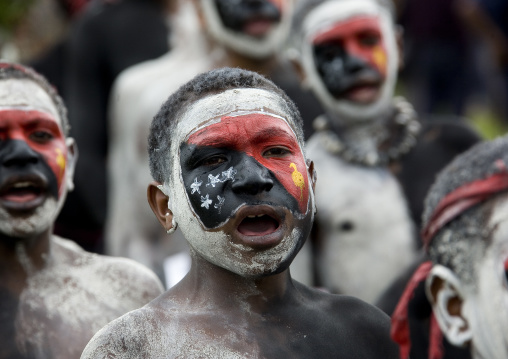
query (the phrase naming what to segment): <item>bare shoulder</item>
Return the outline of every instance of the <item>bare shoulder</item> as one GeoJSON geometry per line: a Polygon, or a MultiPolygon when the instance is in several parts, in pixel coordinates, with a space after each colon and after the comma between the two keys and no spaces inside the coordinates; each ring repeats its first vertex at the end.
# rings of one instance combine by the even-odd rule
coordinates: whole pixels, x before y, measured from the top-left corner
{"type": "Polygon", "coordinates": [[[328,325],[328,330],[333,333],[337,341],[346,353],[355,353],[352,357],[379,358],[399,358],[397,345],[390,339],[390,318],[378,308],[352,296],[330,294],[322,291],[297,284],[297,287],[309,304],[313,308],[315,318],[321,318],[319,326],[328,325]]]}
{"type": "Polygon", "coordinates": [[[158,329],[154,327],[156,320],[156,314],[152,309],[142,308],[128,313],[111,322],[95,334],[85,348],[81,356],[82,359],[101,359],[110,358],[121,359],[140,358],[150,342],[149,335],[158,329]]]}
{"type": "Polygon", "coordinates": [[[110,288],[125,299],[133,301],[134,309],[145,304],[159,295],[163,292],[163,285],[153,271],[142,265],[132,260],[125,258],[106,256],[88,252],[84,250],[72,241],[55,236],[53,238],[54,253],[58,258],[57,260],[68,267],[69,275],[80,275],[83,279],[89,281],[89,290],[110,288]]]}

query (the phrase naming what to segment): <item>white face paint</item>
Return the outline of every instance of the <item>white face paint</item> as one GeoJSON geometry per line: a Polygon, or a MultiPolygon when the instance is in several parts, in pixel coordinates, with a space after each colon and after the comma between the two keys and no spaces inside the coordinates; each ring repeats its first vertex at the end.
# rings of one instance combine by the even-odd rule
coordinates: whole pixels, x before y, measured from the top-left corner
{"type": "Polygon", "coordinates": [[[300,52],[307,83],[326,108],[340,120],[350,122],[371,120],[386,112],[390,106],[397,78],[398,64],[398,50],[392,17],[389,11],[374,0],[345,0],[341,1],[328,1],[314,9],[308,14],[302,26],[303,36],[300,52]],[[383,40],[386,49],[387,67],[385,80],[382,85],[379,97],[373,102],[369,104],[358,104],[342,99],[338,100],[332,96],[324,84],[318,72],[314,59],[313,40],[317,34],[331,28],[338,23],[362,16],[379,17],[383,40]]]}
{"type": "Polygon", "coordinates": [[[281,11],[281,20],[278,24],[273,26],[265,36],[258,38],[250,36],[241,32],[237,32],[225,27],[218,12],[215,0],[201,0],[201,4],[206,22],[208,31],[215,40],[226,47],[231,49],[241,54],[257,59],[263,59],[273,55],[280,50],[288,37],[291,25],[292,7],[292,1],[281,1],[282,10],[281,11]]]}
{"type": "Polygon", "coordinates": [[[501,359],[508,358],[508,283],[505,271],[505,264],[508,259],[508,196],[498,199],[495,205],[487,228],[497,227],[492,234],[491,241],[481,259],[476,262],[477,279],[475,286],[466,296],[463,306],[463,313],[472,332],[472,354],[475,359],[501,359]]]}
{"type": "Polygon", "coordinates": [[[278,96],[266,90],[252,89],[233,89],[219,94],[206,97],[191,105],[179,120],[174,132],[170,153],[171,168],[170,183],[164,183],[164,192],[168,194],[170,206],[179,227],[195,253],[210,262],[237,274],[250,277],[272,273],[280,269],[282,263],[289,264],[307,235],[298,223],[312,221],[314,200],[312,188],[309,188],[310,197],[307,212],[302,218],[298,218],[288,211],[284,221],[286,225],[283,239],[280,243],[265,250],[254,249],[245,245],[233,242],[231,234],[227,233],[228,223],[217,229],[205,230],[199,219],[192,208],[184,184],[180,159],[180,145],[188,139],[190,135],[203,128],[218,122],[225,116],[232,116],[247,113],[266,113],[277,118],[282,118],[286,120],[290,128],[294,128],[287,106],[278,96]]]}
{"type": "MultiPolygon", "coordinates": [[[[26,114],[33,112],[37,112],[47,115],[46,118],[57,123],[58,133],[62,136],[52,140],[54,145],[42,145],[33,150],[42,154],[48,164],[54,160],[58,164],[62,164],[61,182],[58,189],[59,195],[58,200],[52,196],[46,195],[44,201],[28,215],[9,210],[3,206],[0,206],[0,232],[9,236],[21,238],[42,233],[52,225],[64,203],[68,187],[72,188],[72,180],[74,160],[68,149],[72,146],[73,140],[63,135],[62,124],[56,107],[48,94],[36,83],[27,79],[8,79],[0,81],[0,123],[4,126],[11,126],[8,121],[4,123],[2,117],[2,113],[13,118],[27,119],[26,114]],[[60,150],[61,159],[54,153],[55,149],[60,150]],[[65,147],[67,147],[67,158],[63,157],[65,147]]],[[[44,131],[48,127],[44,127],[40,130],[44,131]]]]}

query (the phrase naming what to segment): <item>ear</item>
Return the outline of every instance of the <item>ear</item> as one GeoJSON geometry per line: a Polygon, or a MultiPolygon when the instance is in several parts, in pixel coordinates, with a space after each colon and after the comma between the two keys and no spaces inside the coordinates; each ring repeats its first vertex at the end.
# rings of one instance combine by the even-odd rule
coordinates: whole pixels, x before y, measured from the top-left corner
{"type": "Polygon", "coordinates": [[[167,195],[163,193],[159,187],[161,183],[153,181],[148,185],[147,192],[147,199],[150,206],[156,217],[160,223],[166,231],[170,230],[172,227],[173,212],[168,208],[168,203],[169,199],[167,195]]]}
{"type": "Polygon", "coordinates": [[[396,42],[398,53],[398,69],[399,71],[403,69],[405,64],[404,49],[404,41],[403,39],[404,31],[402,26],[396,26],[395,28],[395,32],[396,42]]]}
{"type": "Polygon", "coordinates": [[[426,290],[427,296],[432,305],[433,311],[441,330],[451,344],[460,347],[466,346],[472,340],[472,331],[467,319],[463,314],[464,293],[462,283],[450,269],[441,265],[435,265],[427,278],[426,285],[426,290]]]}
{"type": "Polygon", "coordinates": [[[66,139],[67,154],[66,173],[66,183],[67,191],[71,192],[74,188],[74,184],[73,180],[75,169],[76,164],[78,157],[78,148],[73,138],[70,137],[66,139]]]}
{"type": "Polygon", "coordinates": [[[300,59],[300,55],[298,51],[294,48],[289,48],[285,53],[285,55],[289,62],[291,63],[292,67],[298,78],[300,83],[300,86],[305,89],[308,88],[307,81],[307,77],[304,70],[303,65],[300,59]]]}
{"type": "Polygon", "coordinates": [[[315,170],[313,161],[309,160],[307,160],[307,169],[311,184],[312,190],[315,191],[315,187],[317,180],[317,175],[316,170],[315,170]]]}

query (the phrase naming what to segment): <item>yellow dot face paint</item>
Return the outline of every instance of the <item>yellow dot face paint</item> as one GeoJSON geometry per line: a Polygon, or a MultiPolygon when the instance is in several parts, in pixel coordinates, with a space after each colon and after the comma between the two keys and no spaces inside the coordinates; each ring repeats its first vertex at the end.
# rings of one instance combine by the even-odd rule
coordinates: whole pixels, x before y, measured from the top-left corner
{"type": "Polygon", "coordinates": [[[384,50],[381,46],[377,46],[373,51],[373,59],[374,63],[380,71],[380,72],[384,74],[386,72],[387,60],[386,54],[384,50]]]}
{"type": "Polygon", "coordinates": [[[291,162],[290,167],[293,168],[292,177],[293,182],[300,190],[301,195],[300,196],[300,201],[303,200],[303,190],[305,187],[305,180],[303,175],[298,170],[296,166],[296,164],[292,163],[291,162]]]}
{"type": "Polygon", "coordinates": [[[60,148],[56,148],[55,150],[57,154],[56,161],[57,164],[60,169],[60,175],[63,175],[66,165],[66,160],[61,149],[60,148]]]}

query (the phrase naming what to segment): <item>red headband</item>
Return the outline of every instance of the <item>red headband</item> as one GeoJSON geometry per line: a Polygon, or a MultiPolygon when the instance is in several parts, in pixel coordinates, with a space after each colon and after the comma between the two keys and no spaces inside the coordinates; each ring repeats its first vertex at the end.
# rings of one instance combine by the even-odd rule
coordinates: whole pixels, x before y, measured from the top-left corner
{"type": "MultiPolygon", "coordinates": [[[[440,201],[427,224],[423,229],[421,233],[424,244],[427,249],[436,234],[448,223],[470,208],[495,194],[508,189],[508,172],[503,161],[498,159],[494,165],[502,171],[483,179],[474,181],[461,186],[447,195],[440,201]]],[[[408,306],[418,285],[425,280],[433,266],[432,262],[428,261],[421,264],[408,283],[392,316],[391,338],[399,344],[401,359],[408,359],[411,346],[408,316],[408,306]]],[[[430,328],[429,359],[437,359],[442,358],[442,334],[433,314],[431,316],[430,328]]]]}
{"type": "MultiPolygon", "coordinates": [[[[458,188],[444,197],[439,203],[427,224],[423,229],[421,233],[424,245],[428,247],[433,238],[437,233],[441,229],[448,223],[471,207],[487,199],[491,196],[504,190],[508,189],[508,173],[505,168],[504,170],[484,179],[471,182],[464,185],[458,188]]],[[[498,162],[495,164],[499,167],[505,167],[503,162],[498,162]]]]}

